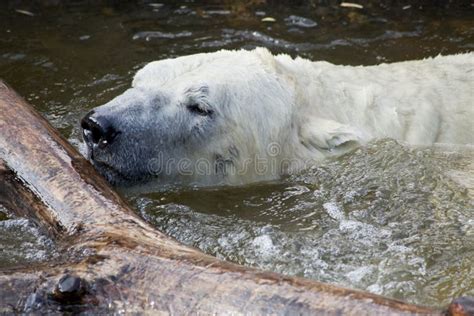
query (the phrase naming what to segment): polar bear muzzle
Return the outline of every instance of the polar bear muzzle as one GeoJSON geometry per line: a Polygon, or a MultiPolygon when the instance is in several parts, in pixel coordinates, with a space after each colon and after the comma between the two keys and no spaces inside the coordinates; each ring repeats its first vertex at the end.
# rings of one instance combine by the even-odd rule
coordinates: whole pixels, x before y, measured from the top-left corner
{"type": "Polygon", "coordinates": [[[117,131],[111,122],[111,121],[104,117],[96,115],[95,111],[90,111],[81,121],[81,126],[83,130],[83,135],[84,139],[89,147],[93,147],[95,145],[102,147],[102,148],[112,143],[115,139],[120,133],[120,131],[117,131]]]}

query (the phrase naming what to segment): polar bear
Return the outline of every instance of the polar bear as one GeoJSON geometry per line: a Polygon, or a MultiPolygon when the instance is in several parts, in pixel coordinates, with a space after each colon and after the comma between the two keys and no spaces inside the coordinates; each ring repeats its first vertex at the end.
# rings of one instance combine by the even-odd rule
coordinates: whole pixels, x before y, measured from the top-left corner
{"type": "Polygon", "coordinates": [[[258,48],[252,51],[242,50],[232,51],[224,50],[150,62],[135,75],[130,89],[109,102],[92,110],[81,121],[89,158],[98,170],[113,184],[124,184],[155,179],[161,183],[174,183],[204,185],[228,184],[235,185],[275,179],[283,175],[303,169],[327,157],[341,154],[372,139],[389,137],[412,144],[452,143],[461,144],[473,144],[474,98],[474,53],[463,54],[373,66],[344,66],[281,55],[274,56],[267,49],[258,48]]]}

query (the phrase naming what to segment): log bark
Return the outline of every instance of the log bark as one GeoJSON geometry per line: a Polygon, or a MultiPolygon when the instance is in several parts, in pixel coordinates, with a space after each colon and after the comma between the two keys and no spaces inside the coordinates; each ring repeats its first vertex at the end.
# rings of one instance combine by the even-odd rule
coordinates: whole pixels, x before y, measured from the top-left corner
{"type": "Polygon", "coordinates": [[[80,154],[39,114],[10,88],[0,81],[0,203],[17,214],[34,220],[55,242],[62,256],[53,262],[29,267],[16,267],[0,270],[0,313],[37,311],[41,312],[82,311],[92,313],[136,313],[195,314],[337,314],[406,315],[425,314],[440,315],[442,311],[418,306],[356,290],[347,289],[314,281],[265,272],[222,261],[180,243],[158,231],[138,217],[133,211],[80,154]]]}

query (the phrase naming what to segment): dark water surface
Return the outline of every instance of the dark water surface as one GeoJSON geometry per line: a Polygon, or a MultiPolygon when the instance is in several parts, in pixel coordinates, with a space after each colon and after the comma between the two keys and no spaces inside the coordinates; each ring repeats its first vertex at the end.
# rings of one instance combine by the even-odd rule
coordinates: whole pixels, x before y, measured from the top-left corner
{"type": "MultiPolygon", "coordinates": [[[[363,289],[420,304],[441,305],[460,295],[474,295],[474,198],[462,179],[473,179],[473,148],[410,148],[390,140],[379,140],[337,159],[326,162],[306,172],[275,183],[257,184],[237,188],[171,189],[163,192],[141,193],[136,190],[122,190],[140,214],[158,228],[181,241],[224,259],[265,269],[363,289]]],[[[265,46],[273,51],[344,64],[373,64],[470,51],[474,49],[474,8],[467,2],[457,1],[447,7],[443,5],[423,7],[403,5],[384,7],[381,1],[361,9],[341,8],[336,5],[299,6],[277,5],[256,7],[231,4],[224,5],[169,2],[86,6],[77,1],[74,5],[45,7],[14,5],[15,1],[0,2],[0,75],[32,104],[77,147],[82,150],[78,120],[90,109],[106,102],[127,88],[135,72],[149,61],[199,52],[265,46]]],[[[0,209],[0,267],[46,260],[54,253],[54,246],[24,219],[3,219],[5,211],[0,209]]]]}

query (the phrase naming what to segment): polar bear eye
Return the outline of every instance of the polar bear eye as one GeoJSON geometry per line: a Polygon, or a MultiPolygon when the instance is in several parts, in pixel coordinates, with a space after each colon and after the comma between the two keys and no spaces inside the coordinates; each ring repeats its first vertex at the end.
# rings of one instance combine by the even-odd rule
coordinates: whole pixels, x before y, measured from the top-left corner
{"type": "Polygon", "coordinates": [[[203,116],[207,116],[212,114],[212,110],[208,110],[203,108],[197,104],[189,104],[191,105],[187,105],[187,109],[191,112],[195,114],[203,116]]]}

